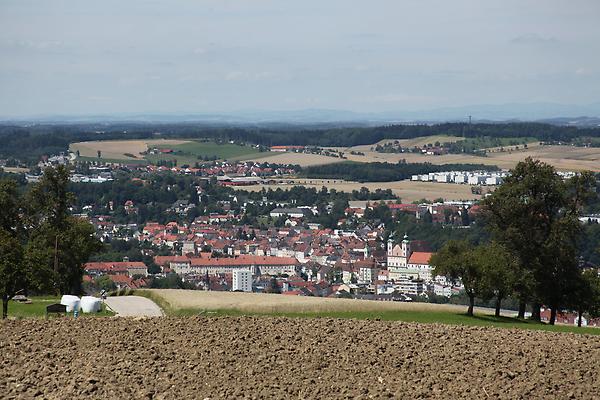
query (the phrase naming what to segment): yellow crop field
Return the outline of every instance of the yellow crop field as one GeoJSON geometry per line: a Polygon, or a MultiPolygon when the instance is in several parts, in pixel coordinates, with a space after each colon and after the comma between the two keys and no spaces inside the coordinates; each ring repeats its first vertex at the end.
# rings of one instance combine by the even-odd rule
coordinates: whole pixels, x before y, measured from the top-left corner
{"type": "Polygon", "coordinates": [[[490,165],[496,165],[501,168],[508,169],[512,168],[519,162],[530,156],[552,165],[559,170],[568,171],[588,170],[600,172],[600,148],[589,148],[570,146],[541,146],[537,144],[530,144],[527,149],[521,148],[517,150],[508,150],[501,152],[495,149],[485,157],[467,154],[426,155],[414,153],[381,153],[364,149],[365,146],[358,146],[347,149],[342,149],[349,160],[360,162],[385,162],[396,163],[401,160],[409,162],[427,162],[438,165],[457,163],[470,163],[490,165]],[[364,152],[364,156],[349,154],[351,150],[364,152]]]}
{"type": "Polygon", "coordinates": [[[70,151],[75,152],[80,151],[80,156],[87,157],[97,157],[97,152],[101,151],[103,159],[132,159],[127,154],[131,154],[142,160],[143,156],[140,153],[147,151],[149,146],[179,145],[190,141],[183,140],[147,139],[149,140],[125,140],[103,141],[95,141],[72,143],[69,148],[70,151]]]}
{"type": "Polygon", "coordinates": [[[248,161],[265,162],[283,164],[292,164],[299,165],[303,167],[328,164],[347,161],[339,158],[324,156],[324,155],[300,153],[288,152],[282,152],[278,154],[272,152],[266,157],[254,158],[248,161]]]}
{"type": "MultiPolygon", "coordinates": [[[[300,186],[311,187],[319,189],[324,186],[330,189],[334,189],[338,191],[350,192],[365,187],[372,191],[379,189],[391,189],[393,193],[400,197],[403,202],[410,202],[425,199],[430,201],[435,199],[442,198],[446,200],[476,200],[481,198],[481,195],[476,195],[471,192],[471,186],[458,184],[426,182],[414,182],[409,180],[388,182],[358,182],[328,179],[284,179],[275,184],[267,185],[257,185],[238,187],[237,190],[259,191],[263,189],[288,189],[294,186],[300,186]]],[[[485,187],[484,191],[492,191],[494,187],[485,187]]]]}
{"type": "MultiPolygon", "coordinates": [[[[340,311],[349,312],[372,311],[391,311],[395,310],[414,311],[431,311],[464,312],[465,306],[445,304],[399,302],[389,302],[365,300],[329,298],[302,296],[291,296],[272,294],[229,292],[200,291],[177,289],[150,289],[152,297],[157,296],[164,302],[174,309],[237,310],[247,312],[284,313],[307,312],[333,312],[340,311]]],[[[491,309],[480,308],[476,311],[483,313],[494,313],[491,309]]]]}

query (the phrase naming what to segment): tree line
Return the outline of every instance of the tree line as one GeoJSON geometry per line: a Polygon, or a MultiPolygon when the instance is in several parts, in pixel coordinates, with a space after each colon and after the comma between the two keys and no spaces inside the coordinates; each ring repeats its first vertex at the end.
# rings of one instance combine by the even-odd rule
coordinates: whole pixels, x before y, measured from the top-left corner
{"type": "Polygon", "coordinates": [[[532,320],[541,320],[540,310],[543,304],[551,310],[550,325],[555,323],[557,312],[566,309],[600,315],[600,281],[597,268],[585,273],[580,263],[584,226],[578,219],[581,208],[591,200],[597,198],[596,179],[591,173],[583,172],[566,181],[557,175],[553,166],[528,158],[516,166],[498,189],[481,202],[483,223],[490,236],[490,241],[475,245],[468,241],[448,241],[431,259],[435,274],[445,276],[452,281],[461,281],[470,300],[468,314],[472,315],[475,297],[496,298],[496,312],[498,316],[502,300],[511,294],[519,300],[519,317],[524,318],[527,305],[532,309],[532,320]]]}
{"type": "Polygon", "coordinates": [[[271,127],[241,127],[211,126],[199,123],[155,124],[132,123],[92,124],[46,125],[21,126],[11,125],[0,125],[0,140],[3,144],[0,150],[0,158],[16,158],[31,164],[36,163],[42,155],[56,154],[62,151],[66,152],[70,143],[82,141],[123,139],[169,138],[173,137],[194,139],[205,138],[221,141],[233,140],[240,143],[249,143],[267,146],[279,145],[330,146],[346,147],[373,144],[385,139],[407,139],[424,136],[447,135],[472,138],[483,137],[500,137],[509,138],[532,137],[542,141],[558,141],[567,142],[580,137],[595,138],[600,137],[600,128],[582,128],[530,122],[515,122],[513,123],[478,123],[474,124],[460,123],[423,124],[401,125],[397,124],[373,127],[313,127],[281,126],[276,129],[271,127]]]}
{"type": "Polygon", "coordinates": [[[24,191],[20,191],[16,181],[8,179],[0,179],[0,260],[0,294],[2,298],[2,319],[7,317],[9,301],[17,294],[26,294],[30,291],[46,293],[67,294],[81,294],[82,289],[83,265],[91,254],[100,249],[100,242],[94,237],[94,226],[69,214],[75,197],[67,189],[69,181],[69,169],[63,166],[46,169],[41,180],[24,191]]]}
{"type": "Polygon", "coordinates": [[[429,163],[411,163],[401,162],[394,164],[390,163],[374,162],[364,163],[348,161],[340,163],[306,167],[302,169],[299,175],[306,178],[327,179],[339,179],[363,182],[386,182],[410,179],[412,175],[448,171],[493,171],[498,170],[498,166],[493,166],[481,164],[454,164],[436,165],[429,163]]]}

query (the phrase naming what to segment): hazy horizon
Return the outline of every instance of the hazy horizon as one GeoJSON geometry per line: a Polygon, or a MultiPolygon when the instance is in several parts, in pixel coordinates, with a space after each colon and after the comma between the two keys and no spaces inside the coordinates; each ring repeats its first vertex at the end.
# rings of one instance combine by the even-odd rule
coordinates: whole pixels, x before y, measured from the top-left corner
{"type": "Polygon", "coordinates": [[[2,1],[0,11],[0,116],[19,117],[46,115],[102,115],[136,113],[234,113],[243,110],[293,111],[310,109],[343,110],[361,113],[410,112],[469,106],[544,103],[585,106],[600,104],[600,23],[600,2],[579,0],[567,3],[534,1],[479,1],[361,2],[336,1],[320,2],[169,1],[87,2],[69,0],[51,1],[2,1]]]}

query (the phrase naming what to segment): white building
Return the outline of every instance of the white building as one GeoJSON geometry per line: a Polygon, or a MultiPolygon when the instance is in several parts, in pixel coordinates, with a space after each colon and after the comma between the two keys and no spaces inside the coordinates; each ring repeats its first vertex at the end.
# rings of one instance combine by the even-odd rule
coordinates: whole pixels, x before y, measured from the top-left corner
{"type": "Polygon", "coordinates": [[[197,247],[195,242],[191,241],[185,241],[183,242],[182,251],[182,255],[191,254],[197,254],[197,247]]]}
{"type": "Polygon", "coordinates": [[[235,291],[252,292],[252,272],[249,270],[237,270],[233,272],[232,277],[233,277],[232,290],[235,291]]]}
{"type": "Polygon", "coordinates": [[[458,184],[462,184],[467,183],[468,177],[466,174],[456,174],[454,178],[454,182],[458,184]]]}
{"type": "Polygon", "coordinates": [[[486,177],[485,183],[487,184],[485,185],[500,185],[502,182],[502,178],[499,176],[489,176],[491,177],[486,177]]]}
{"type": "Polygon", "coordinates": [[[424,283],[422,280],[418,279],[401,278],[394,281],[394,287],[396,292],[408,295],[420,295],[424,293],[425,289],[424,283]]]}
{"type": "Polygon", "coordinates": [[[285,215],[286,216],[294,218],[303,218],[312,215],[312,213],[309,209],[305,208],[274,208],[270,213],[270,217],[277,218],[285,215]]]}
{"type": "Polygon", "coordinates": [[[451,175],[448,173],[439,173],[435,175],[434,179],[436,182],[447,183],[451,182],[451,175]]]}
{"type": "Polygon", "coordinates": [[[477,175],[473,175],[468,177],[468,184],[473,185],[479,185],[484,183],[485,181],[485,177],[483,176],[477,175]]]}
{"type": "Polygon", "coordinates": [[[452,287],[449,285],[444,285],[436,283],[435,282],[433,289],[434,294],[438,296],[451,297],[452,293],[452,287]]]}
{"type": "Polygon", "coordinates": [[[432,275],[433,269],[428,263],[433,253],[425,252],[413,252],[406,234],[401,244],[393,245],[393,241],[390,236],[387,247],[387,260],[388,276],[390,280],[397,280],[402,278],[419,279],[429,283],[433,277],[432,275]]]}
{"type": "Polygon", "coordinates": [[[372,283],[375,277],[376,269],[372,267],[361,267],[363,266],[359,267],[358,281],[361,283],[372,283]]]}

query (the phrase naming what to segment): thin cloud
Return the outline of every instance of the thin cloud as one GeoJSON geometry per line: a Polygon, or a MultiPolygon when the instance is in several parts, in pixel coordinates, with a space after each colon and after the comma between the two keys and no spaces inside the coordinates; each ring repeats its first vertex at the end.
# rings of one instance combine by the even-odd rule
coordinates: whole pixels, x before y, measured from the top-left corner
{"type": "Polygon", "coordinates": [[[544,37],[538,34],[534,33],[527,34],[521,35],[511,39],[510,42],[514,44],[522,44],[545,45],[550,45],[558,43],[560,41],[554,37],[544,37]]]}

